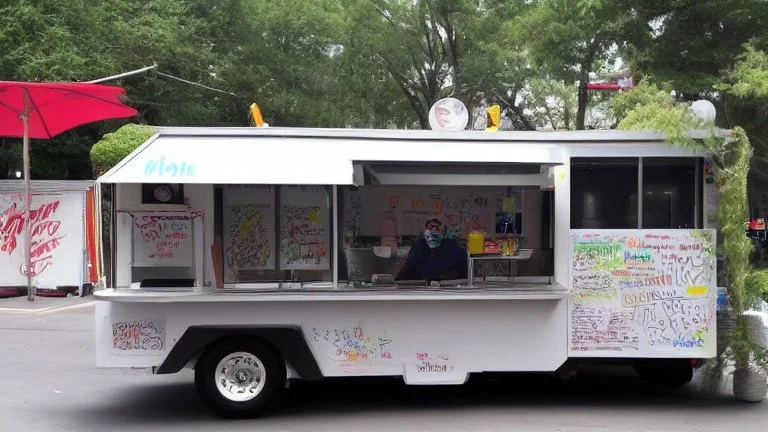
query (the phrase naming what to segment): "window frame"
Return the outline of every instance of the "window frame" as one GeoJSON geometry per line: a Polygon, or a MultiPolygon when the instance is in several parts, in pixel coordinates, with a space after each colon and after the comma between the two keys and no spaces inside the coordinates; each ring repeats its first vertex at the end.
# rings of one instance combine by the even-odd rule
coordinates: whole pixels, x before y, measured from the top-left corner
{"type": "MultiPolygon", "coordinates": [[[[572,157],[570,160],[571,167],[580,163],[586,163],[609,164],[613,162],[624,162],[630,159],[636,159],[637,171],[636,175],[637,183],[636,189],[637,197],[637,227],[615,228],[616,229],[653,229],[644,227],[643,218],[644,200],[644,169],[646,160],[651,159],[668,159],[693,160],[695,165],[694,170],[694,210],[693,225],[692,229],[698,229],[702,228],[704,224],[703,187],[704,179],[702,173],[703,158],[699,157],[684,157],[647,156],[643,157],[630,158],[622,157],[572,157]]],[[[574,216],[575,191],[572,174],[571,179],[570,192],[571,196],[570,203],[570,228],[574,229],[574,216]]],[[[613,228],[596,228],[599,229],[615,229],[613,228]]]]}

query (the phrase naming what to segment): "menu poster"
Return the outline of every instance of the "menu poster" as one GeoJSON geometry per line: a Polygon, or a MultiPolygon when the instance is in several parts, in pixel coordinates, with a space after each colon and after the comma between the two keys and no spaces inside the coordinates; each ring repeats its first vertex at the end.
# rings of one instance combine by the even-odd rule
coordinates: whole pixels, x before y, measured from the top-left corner
{"type": "Polygon", "coordinates": [[[133,215],[133,265],[139,267],[192,267],[193,245],[193,218],[187,213],[157,213],[155,214],[133,215]]]}
{"type": "Polygon", "coordinates": [[[282,186],[280,190],[280,212],[281,222],[280,245],[280,269],[295,270],[328,270],[330,266],[330,206],[328,192],[324,186],[282,186]]]}
{"type": "Polygon", "coordinates": [[[716,286],[715,230],[571,230],[569,334],[569,355],[577,357],[640,357],[685,358],[708,357],[715,354],[716,334],[715,316],[717,291],[716,286]]]}
{"type": "Polygon", "coordinates": [[[274,187],[270,185],[227,185],[224,191],[223,237],[224,247],[225,276],[228,281],[237,280],[240,271],[246,271],[274,269],[276,265],[276,249],[275,198],[274,187]]]}

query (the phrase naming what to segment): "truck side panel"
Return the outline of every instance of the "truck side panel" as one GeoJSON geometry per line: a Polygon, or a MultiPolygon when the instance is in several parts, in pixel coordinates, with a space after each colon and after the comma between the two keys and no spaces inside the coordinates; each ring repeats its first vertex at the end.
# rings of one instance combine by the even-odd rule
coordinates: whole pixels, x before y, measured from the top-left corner
{"type": "Polygon", "coordinates": [[[324,301],[273,302],[265,301],[230,302],[97,302],[96,319],[97,367],[155,367],[162,364],[188,329],[195,326],[266,327],[299,328],[323,376],[402,376],[410,383],[463,383],[468,373],[498,371],[553,372],[567,360],[567,299],[525,300],[511,298],[503,300],[324,301]]]}

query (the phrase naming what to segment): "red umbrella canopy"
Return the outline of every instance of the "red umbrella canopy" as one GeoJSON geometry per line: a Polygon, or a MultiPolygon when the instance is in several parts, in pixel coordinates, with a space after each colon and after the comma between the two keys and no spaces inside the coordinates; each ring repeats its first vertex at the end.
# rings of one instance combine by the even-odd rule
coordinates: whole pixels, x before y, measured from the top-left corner
{"type": "Polygon", "coordinates": [[[0,136],[9,137],[23,137],[23,123],[20,117],[26,112],[29,120],[29,139],[46,139],[51,138],[65,131],[84,124],[102,120],[132,117],[138,114],[135,109],[124,104],[127,99],[124,89],[119,87],[85,83],[37,83],[0,81],[0,136]]]}

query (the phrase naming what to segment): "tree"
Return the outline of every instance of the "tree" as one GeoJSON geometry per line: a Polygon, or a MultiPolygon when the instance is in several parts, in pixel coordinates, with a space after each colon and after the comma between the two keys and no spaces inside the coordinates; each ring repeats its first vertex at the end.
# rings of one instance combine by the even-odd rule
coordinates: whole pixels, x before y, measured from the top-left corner
{"type": "Polygon", "coordinates": [[[624,47],[639,33],[643,31],[644,23],[638,20],[632,9],[623,1],[585,0],[538,0],[532,2],[525,13],[517,19],[519,36],[527,40],[528,53],[543,77],[568,83],[579,82],[575,125],[575,129],[584,129],[590,96],[584,85],[589,81],[589,74],[624,47]]]}
{"type": "MultiPolygon", "coordinates": [[[[737,88],[720,87],[720,83],[735,84],[749,76],[751,70],[759,70],[755,55],[768,41],[765,35],[768,18],[765,0],[677,0],[671,1],[641,0],[634,3],[639,18],[650,23],[649,31],[640,35],[626,52],[634,68],[644,74],[652,77],[655,82],[666,82],[675,91],[679,100],[689,101],[704,98],[714,103],[718,109],[718,125],[729,128],[737,125],[745,129],[755,150],[750,175],[750,188],[758,190],[768,188],[768,131],[761,120],[768,114],[768,109],[754,93],[742,92],[737,88]],[[756,45],[751,57],[741,57],[745,50],[744,45],[751,41],[756,45]]],[[[743,80],[744,86],[760,85],[759,81],[743,80]]]]}
{"type": "Polygon", "coordinates": [[[761,200],[757,193],[764,191],[768,188],[768,131],[765,127],[764,120],[768,115],[768,55],[765,51],[760,49],[761,42],[756,39],[753,43],[745,45],[745,51],[737,58],[737,62],[731,70],[727,71],[722,83],[715,87],[722,92],[721,99],[721,110],[724,114],[724,123],[729,124],[735,121],[743,122],[754,146],[754,155],[751,163],[750,178],[750,189],[754,200],[761,200]]]}
{"type": "Polygon", "coordinates": [[[576,115],[576,94],[571,86],[554,80],[532,79],[523,93],[521,105],[536,128],[550,128],[554,130],[564,129],[569,130],[573,128],[576,115]]]}
{"type": "Polygon", "coordinates": [[[647,24],[647,31],[636,33],[626,51],[634,67],[641,72],[652,76],[658,81],[669,82],[678,93],[678,99],[691,100],[712,94],[714,85],[720,82],[723,70],[730,69],[735,64],[744,44],[753,38],[763,36],[768,22],[765,0],[640,0],[633,2],[633,9],[639,21],[647,24]]]}
{"type": "Polygon", "coordinates": [[[428,115],[429,108],[438,100],[452,93],[454,88],[460,85],[459,66],[461,59],[458,34],[455,25],[456,15],[468,12],[462,2],[446,0],[375,0],[370,3],[379,13],[379,18],[368,20],[388,43],[379,47],[378,58],[410,104],[422,128],[429,128],[428,115]]]}
{"type": "MultiPolygon", "coordinates": [[[[35,81],[83,81],[119,73],[157,61],[167,71],[195,80],[207,82],[207,68],[211,63],[208,49],[197,38],[202,22],[189,16],[188,1],[160,0],[151,2],[106,0],[93,4],[72,0],[64,1],[23,0],[0,7],[0,75],[6,80],[35,81]]],[[[201,124],[216,116],[215,107],[207,103],[209,95],[200,98],[200,92],[179,91],[173,84],[161,83],[149,76],[138,76],[116,83],[124,85],[133,102],[139,109],[144,120],[157,124],[201,124]]],[[[102,122],[84,126],[44,142],[33,142],[31,153],[32,176],[37,179],[56,178],[72,179],[91,178],[92,172],[88,155],[91,145],[102,135],[120,126],[125,122],[102,122]]],[[[0,142],[0,154],[9,155],[0,161],[0,176],[11,177],[20,166],[20,142],[8,139],[0,142]]]]}

